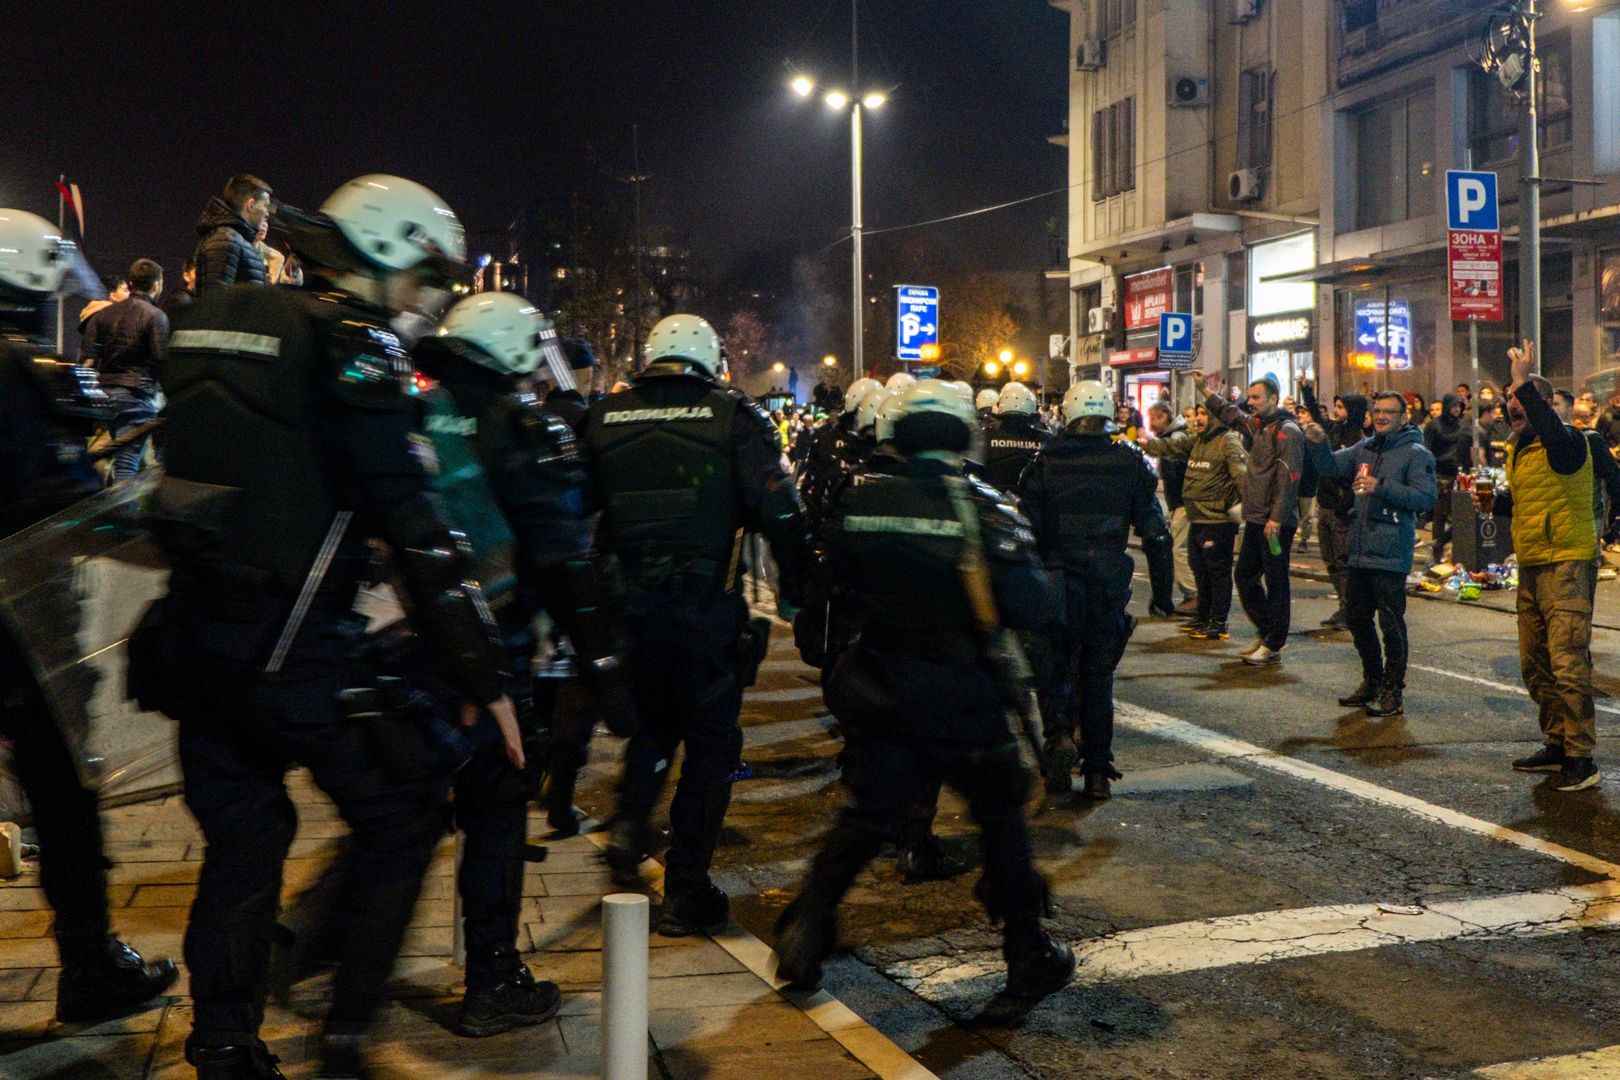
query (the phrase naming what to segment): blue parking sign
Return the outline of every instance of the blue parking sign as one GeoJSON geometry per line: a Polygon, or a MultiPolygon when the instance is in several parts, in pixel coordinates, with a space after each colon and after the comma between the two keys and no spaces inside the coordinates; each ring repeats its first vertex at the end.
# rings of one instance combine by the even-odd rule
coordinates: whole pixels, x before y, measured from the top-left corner
{"type": "Polygon", "coordinates": [[[1165,368],[1182,369],[1190,367],[1194,354],[1194,323],[1192,314],[1165,312],[1160,315],[1159,334],[1159,357],[1165,368]]]}
{"type": "Polygon", "coordinates": [[[939,360],[939,317],[940,293],[937,287],[928,286],[896,285],[896,323],[897,333],[896,356],[904,362],[930,362],[939,360]]]}
{"type": "Polygon", "coordinates": [[[1451,170],[1446,173],[1448,229],[1462,231],[1494,232],[1500,230],[1497,178],[1497,173],[1451,170]]]}

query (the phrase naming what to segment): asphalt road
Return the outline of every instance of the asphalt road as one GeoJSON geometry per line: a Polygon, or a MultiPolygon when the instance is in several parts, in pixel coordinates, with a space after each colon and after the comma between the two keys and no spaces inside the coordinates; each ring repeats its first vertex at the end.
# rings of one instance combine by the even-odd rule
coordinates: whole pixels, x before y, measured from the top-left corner
{"type": "MultiPolygon", "coordinates": [[[[1620,936],[1604,931],[1620,924],[1620,820],[1609,800],[1620,783],[1566,796],[1507,765],[1538,742],[1534,713],[1518,684],[1514,619],[1502,612],[1431,602],[1411,603],[1412,661],[1405,717],[1375,722],[1334,702],[1360,675],[1348,635],[1313,632],[1331,609],[1325,584],[1295,579],[1295,630],[1280,668],[1246,669],[1237,660],[1246,632],[1221,645],[1185,641],[1169,623],[1142,623],[1119,671],[1116,798],[1102,805],[1032,796],[1035,847],[1060,909],[1053,925],[1083,957],[1077,982],[1024,1015],[1009,1015],[994,996],[1002,977],[997,938],[969,893],[976,873],[943,884],[901,885],[889,859],[874,863],[848,898],[841,923],[846,953],[829,971],[830,990],[942,1077],[1143,1078],[1620,1076],[1620,1055],[1477,1073],[1493,1065],[1602,1050],[1620,1042],[1620,936]]],[[[811,672],[797,663],[782,627],[743,716],[755,778],[737,785],[716,877],[734,897],[734,917],[765,940],[842,798],[833,757],[839,747],[811,672]]],[[[599,817],[609,810],[617,744],[599,739],[581,803],[599,817]]],[[[976,835],[960,800],[945,796],[937,829],[962,854],[974,852],[976,835]]],[[[1593,646],[1601,690],[1620,688],[1620,634],[1600,629],[1593,646]]],[[[1620,704],[1600,699],[1598,763],[1620,766],[1605,749],[1620,727],[1620,704]]],[[[1140,582],[1132,610],[1146,610],[1140,582]]]]}

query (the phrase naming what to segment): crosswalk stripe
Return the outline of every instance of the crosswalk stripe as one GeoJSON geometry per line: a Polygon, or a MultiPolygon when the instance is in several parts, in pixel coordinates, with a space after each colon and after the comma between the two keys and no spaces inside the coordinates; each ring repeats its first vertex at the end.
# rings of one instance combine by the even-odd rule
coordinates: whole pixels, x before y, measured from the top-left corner
{"type": "Polygon", "coordinates": [[[1475,1070],[1473,1075],[1484,1080],[1597,1080],[1602,1077],[1620,1076],[1620,1044],[1575,1054],[1499,1064],[1475,1070]]]}

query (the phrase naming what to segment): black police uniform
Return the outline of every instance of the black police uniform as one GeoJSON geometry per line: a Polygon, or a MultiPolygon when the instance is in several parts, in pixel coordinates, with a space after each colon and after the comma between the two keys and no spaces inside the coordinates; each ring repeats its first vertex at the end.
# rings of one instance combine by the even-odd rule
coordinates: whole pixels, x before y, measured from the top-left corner
{"type": "MultiPolygon", "coordinates": [[[[55,913],[53,929],[63,970],[57,986],[57,1016],[64,1021],[85,1021],[149,999],[171,985],[179,972],[170,960],[146,965],[139,955],[110,935],[107,899],[107,867],[96,795],[81,781],[73,743],[88,734],[54,715],[17,641],[0,618],[0,734],[12,744],[12,768],[29,801],[39,842],[40,884],[55,913]]],[[[86,454],[86,442],[96,421],[110,419],[113,409],[96,384],[94,373],[45,355],[26,338],[0,324],[0,537],[12,535],[98,491],[102,485],[86,454]]],[[[35,606],[31,616],[50,625],[29,627],[38,640],[69,646],[76,641],[80,610],[71,586],[72,567],[64,565],[52,580],[39,583],[52,602],[35,606]]],[[[96,685],[92,675],[71,688],[70,697],[88,703],[96,685]]]]}
{"type": "Polygon", "coordinates": [[[855,430],[856,415],[852,412],[841,415],[832,423],[818,431],[812,441],[799,489],[806,514],[812,523],[818,523],[825,511],[831,492],[840,479],[852,473],[874,448],[874,439],[855,430]]]}
{"type": "Polygon", "coordinates": [[[307,767],[353,831],[355,906],[366,914],[345,929],[327,1031],[329,1047],[358,1037],[379,1004],[437,838],[444,832],[446,775],[424,731],[404,721],[350,722],[339,706],[338,693],[367,681],[355,653],[360,624],[352,615],[357,583],[367,567],[367,537],[387,540],[413,602],[412,622],[444,664],[449,681],[474,704],[487,705],[502,697],[507,677],[501,644],[460,539],[445,524],[409,442],[416,413],[406,389],[411,368],[382,311],[312,280],[312,291],[239,287],[209,290],[189,309],[171,339],[162,377],[169,396],[164,476],[148,516],[173,565],[170,592],[160,604],[169,676],[161,687],[167,711],[177,719],[186,798],[209,844],[184,948],[196,1007],[188,1054],[199,1067],[232,1076],[245,1047],[256,1056],[282,866],[297,823],[282,777],[292,762],[307,767]]]}
{"type": "Polygon", "coordinates": [[[1009,628],[1034,628],[1056,616],[1055,594],[1035,554],[1027,525],[999,493],[943,461],[912,457],[881,482],[848,486],[828,511],[825,551],[814,572],[859,607],[860,636],[841,657],[826,686],[827,705],[846,724],[845,777],[854,801],[840,813],[804,885],[777,927],[781,975],[792,982],[812,986],[835,942],[835,907],[866,863],[941,780],[964,794],[979,828],[986,870],[980,893],[995,918],[1002,918],[1010,987],[1015,993],[1043,983],[1060,954],[1038,923],[1046,907],[1044,883],[1034,869],[1023,809],[1030,782],[1008,725],[1005,690],[984,655],[959,566],[965,531],[946,485],[963,484],[975,506],[1000,617],[1009,628]]]}
{"type": "MultiPolygon", "coordinates": [[[[586,474],[572,429],[503,376],[454,353],[469,347],[450,339],[428,338],[412,353],[418,367],[440,383],[422,395],[426,431],[434,446],[434,487],[446,501],[452,522],[465,527],[481,560],[509,563],[514,576],[508,588],[506,566],[491,566],[481,572],[489,601],[520,676],[512,694],[519,699],[534,657],[533,621],[543,608],[572,642],[582,680],[619,731],[634,712],[625,683],[625,640],[617,618],[620,588],[612,561],[594,555],[585,505],[586,474]],[[511,537],[509,553],[497,537],[480,538],[471,522],[481,518],[511,537]]],[[[454,784],[456,821],[467,835],[458,877],[465,917],[468,990],[505,981],[521,967],[515,946],[522,892],[522,861],[529,799],[536,793],[537,778],[519,778],[500,745],[489,745],[458,773],[454,784]]],[[[543,768],[571,779],[583,763],[591,725],[553,742],[549,717],[524,710],[525,743],[531,747],[528,774],[543,768]]]]}
{"type": "Polygon", "coordinates": [[[1023,471],[1039,450],[1051,440],[1052,435],[1037,423],[1033,416],[1017,413],[1009,413],[989,418],[984,427],[984,464],[973,472],[1004,492],[1013,492],[1023,471]]]}
{"type": "MultiPolygon", "coordinates": [[[[1129,532],[1134,526],[1150,562],[1158,561],[1162,572],[1152,575],[1155,589],[1169,593],[1170,534],[1156,495],[1157,477],[1145,456],[1134,445],[1114,442],[1107,433],[1084,433],[1074,424],[1044,447],[1025,471],[1019,487],[1021,506],[1031,521],[1043,562],[1062,577],[1065,599],[1066,625],[1052,635],[1051,654],[1042,682],[1049,790],[1070,791],[1069,771],[1073,766],[1073,737],[1078,723],[1082,766],[1093,794],[1106,796],[1106,779],[1119,777],[1112,767],[1113,673],[1123,655],[1135,622],[1127,612],[1134,564],[1126,549],[1129,532]]],[[[1167,595],[1155,597],[1157,606],[1169,608],[1167,595]]]]}
{"type": "Polygon", "coordinates": [[[737,391],[719,385],[686,361],[665,358],[650,365],[629,388],[592,404],[582,439],[600,514],[599,544],[618,557],[627,581],[626,619],[631,638],[631,684],[643,727],[628,743],[611,853],[617,877],[631,876],[646,841],[646,827],[677,746],[684,742],[686,755],[670,811],[672,840],[667,859],[665,929],[675,931],[725,920],[726,901],[707,876],[743,742],[738,719],[743,689],[740,673],[747,609],[740,590],[743,531],[759,531],[769,541],[779,569],[779,592],[788,605],[801,602],[808,533],[791,483],[781,469],[778,437],[766,414],[737,391]]]}

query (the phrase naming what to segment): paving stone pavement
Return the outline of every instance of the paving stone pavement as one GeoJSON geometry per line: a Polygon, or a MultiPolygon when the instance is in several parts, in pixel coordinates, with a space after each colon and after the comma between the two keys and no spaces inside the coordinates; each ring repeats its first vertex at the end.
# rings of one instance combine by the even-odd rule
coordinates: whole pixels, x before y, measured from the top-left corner
{"type": "MultiPolygon", "coordinates": [[[[549,857],[527,867],[520,943],[537,975],[562,984],[565,1002],[559,1016],[549,1024],[482,1039],[463,1039],[451,1031],[461,988],[461,970],[452,963],[454,844],[448,837],[437,852],[396,971],[391,1001],[378,1020],[376,1058],[381,1078],[586,1077],[598,1075],[600,948],[600,896],[612,890],[590,837],[546,841],[549,857]]],[[[649,1077],[719,1079],[777,1075],[841,1079],[878,1076],[843,1045],[884,1044],[861,1056],[879,1062],[884,1075],[928,1076],[885,1040],[848,1014],[829,1023],[825,1017],[840,1008],[824,995],[790,1002],[760,973],[763,945],[737,930],[725,936],[726,948],[708,938],[651,938],[649,1077]]],[[[24,876],[0,883],[0,1076],[8,1080],[180,1080],[194,1075],[181,1056],[192,1013],[184,969],[175,993],[134,1016],[94,1026],[56,1024],[53,1018],[57,973],[50,913],[31,863],[24,876]]],[[[108,854],[115,864],[108,887],[115,931],[147,955],[180,957],[182,935],[205,845],[178,795],[160,801],[111,809],[104,814],[108,854]]],[[[300,772],[288,777],[301,823],[286,869],[284,901],[318,876],[344,828],[331,805],[300,772]]],[[[310,1077],[324,980],[312,980],[285,1009],[271,1005],[262,1034],[289,1077],[310,1077]]],[[[537,819],[531,835],[544,838],[546,826],[537,819]]]]}

